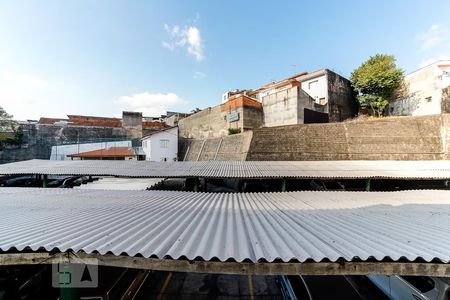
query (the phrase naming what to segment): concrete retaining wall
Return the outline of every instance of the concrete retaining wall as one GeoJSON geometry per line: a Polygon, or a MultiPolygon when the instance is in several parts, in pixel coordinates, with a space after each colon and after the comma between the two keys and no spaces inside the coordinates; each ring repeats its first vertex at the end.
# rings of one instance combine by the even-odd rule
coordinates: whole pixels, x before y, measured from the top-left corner
{"type": "MultiPolygon", "coordinates": [[[[222,136],[226,136],[228,133],[227,119],[226,121],[227,112],[222,112],[219,106],[211,108],[207,108],[188,117],[180,120],[178,124],[180,137],[201,139],[208,138],[216,138],[222,136]]],[[[235,122],[235,128],[239,128],[238,122],[235,122]]]]}
{"type": "Polygon", "coordinates": [[[247,160],[428,160],[449,159],[450,115],[436,115],[420,117],[401,117],[339,123],[299,125],[265,128],[254,130],[253,137],[248,153],[247,160]]]}
{"type": "Polygon", "coordinates": [[[0,152],[0,163],[4,163],[32,159],[49,159],[51,154],[51,147],[57,145],[95,142],[119,139],[123,140],[127,138],[127,130],[122,128],[106,127],[71,126],[49,125],[41,125],[25,125],[22,127],[23,135],[22,144],[17,146],[12,146],[0,152]]]}
{"type": "Polygon", "coordinates": [[[246,160],[247,154],[252,137],[252,132],[248,131],[240,134],[237,134],[219,138],[206,139],[202,140],[198,139],[189,139],[181,138],[179,141],[179,159],[188,161],[219,160],[246,160]]]}
{"type": "Polygon", "coordinates": [[[249,160],[429,160],[450,159],[450,115],[441,115],[414,117],[394,117],[361,121],[339,123],[296,125],[256,129],[251,132],[220,138],[202,140],[184,139],[180,144],[181,159],[183,158],[188,146],[191,147],[185,160],[249,160]]]}

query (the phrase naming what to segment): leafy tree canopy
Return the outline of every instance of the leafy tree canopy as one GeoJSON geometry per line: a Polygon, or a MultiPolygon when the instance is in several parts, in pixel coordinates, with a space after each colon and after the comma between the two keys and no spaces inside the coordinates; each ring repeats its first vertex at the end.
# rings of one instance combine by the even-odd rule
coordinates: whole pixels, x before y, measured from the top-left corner
{"type": "Polygon", "coordinates": [[[6,127],[11,125],[12,119],[13,116],[9,114],[1,107],[0,108],[0,128],[6,127]]]}
{"type": "Polygon", "coordinates": [[[356,95],[361,106],[371,108],[375,114],[379,116],[383,114],[384,109],[394,97],[394,92],[399,88],[403,78],[404,71],[396,66],[396,61],[395,57],[391,55],[378,54],[371,57],[359,67],[352,72],[350,79],[354,88],[358,95],[356,95]]]}
{"type": "Polygon", "coordinates": [[[16,128],[16,122],[12,120],[13,116],[9,114],[1,107],[0,108],[0,150],[3,148],[5,143],[16,143],[20,142],[21,136],[21,131],[16,128]]]}

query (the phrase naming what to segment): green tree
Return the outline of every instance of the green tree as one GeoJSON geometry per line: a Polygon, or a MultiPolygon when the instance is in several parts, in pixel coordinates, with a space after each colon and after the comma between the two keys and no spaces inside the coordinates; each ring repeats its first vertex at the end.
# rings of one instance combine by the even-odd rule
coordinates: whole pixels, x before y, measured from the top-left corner
{"type": "Polygon", "coordinates": [[[12,120],[13,116],[9,114],[1,107],[0,108],[0,149],[2,149],[5,143],[9,143],[11,142],[15,143],[20,141],[18,140],[21,139],[21,131],[16,128],[16,122],[12,120]]]}
{"type": "Polygon", "coordinates": [[[357,93],[357,98],[361,106],[372,109],[374,115],[381,116],[383,113],[385,108],[394,98],[394,93],[400,86],[403,79],[403,75],[404,71],[396,66],[396,61],[395,57],[391,55],[378,54],[371,57],[360,66],[352,72],[350,79],[354,88],[357,93]]]}

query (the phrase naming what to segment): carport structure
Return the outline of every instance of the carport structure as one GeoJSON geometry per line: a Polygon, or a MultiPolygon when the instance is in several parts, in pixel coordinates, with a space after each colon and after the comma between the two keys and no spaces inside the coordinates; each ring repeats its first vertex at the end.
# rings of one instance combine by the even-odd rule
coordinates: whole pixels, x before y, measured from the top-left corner
{"type": "Polygon", "coordinates": [[[163,178],[246,178],[254,179],[265,178],[281,178],[358,179],[450,179],[450,161],[228,161],[164,162],[134,161],[61,161],[39,160],[30,160],[19,162],[0,165],[0,175],[78,175],[163,178]]]}
{"type": "Polygon", "coordinates": [[[365,180],[365,189],[370,190],[371,180],[375,179],[392,180],[450,180],[450,161],[223,161],[167,162],[131,161],[67,161],[29,160],[0,166],[0,175],[37,175],[42,177],[42,181],[45,185],[48,175],[112,176],[123,177],[154,178],[185,178],[193,181],[193,190],[197,192],[200,179],[206,180],[211,179],[270,179],[279,180],[281,191],[286,191],[286,180],[299,179],[350,180],[354,179],[365,180]]]}
{"type": "Polygon", "coordinates": [[[88,258],[95,258],[103,265],[171,271],[240,274],[246,273],[272,275],[279,274],[384,274],[450,276],[450,191],[425,190],[392,192],[325,192],[241,193],[235,194],[162,191],[127,191],[17,188],[0,188],[0,265],[80,262],[88,258]]]}

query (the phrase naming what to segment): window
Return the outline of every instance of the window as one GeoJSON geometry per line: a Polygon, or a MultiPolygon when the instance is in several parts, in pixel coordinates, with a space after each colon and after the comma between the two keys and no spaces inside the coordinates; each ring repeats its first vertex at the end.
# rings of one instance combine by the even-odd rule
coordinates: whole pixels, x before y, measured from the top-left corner
{"type": "Polygon", "coordinates": [[[161,141],[160,139],[160,147],[163,148],[169,148],[169,140],[162,139],[161,141]]]}
{"type": "Polygon", "coordinates": [[[435,284],[433,280],[429,277],[425,276],[402,276],[402,278],[422,293],[425,293],[432,290],[434,288],[435,284]]]}

